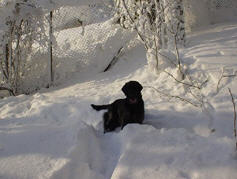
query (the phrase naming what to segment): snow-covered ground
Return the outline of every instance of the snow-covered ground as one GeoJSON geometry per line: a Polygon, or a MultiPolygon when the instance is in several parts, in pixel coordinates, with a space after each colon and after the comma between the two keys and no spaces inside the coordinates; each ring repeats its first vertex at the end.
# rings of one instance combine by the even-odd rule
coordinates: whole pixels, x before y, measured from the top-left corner
{"type": "MultiPolygon", "coordinates": [[[[76,43],[76,37],[67,32],[76,30],[66,30],[64,34],[59,34],[57,38],[65,43],[65,48],[69,48],[77,54],[79,44],[86,44],[98,53],[89,59],[99,60],[100,64],[92,61],[85,61],[82,71],[75,71],[73,79],[63,85],[39,92],[30,96],[22,95],[15,97],[10,97],[0,100],[0,178],[5,179],[96,179],[136,179],[140,178],[153,179],[237,179],[237,157],[235,149],[235,141],[233,135],[233,109],[230,96],[226,87],[230,87],[236,100],[237,88],[236,77],[224,78],[219,85],[220,91],[216,96],[215,92],[223,67],[225,67],[225,73],[236,74],[237,66],[237,23],[215,25],[198,31],[190,35],[187,40],[187,47],[181,50],[182,60],[188,64],[191,71],[196,73],[207,72],[209,81],[204,90],[209,102],[216,108],[209,111],[211,118],[191,105],[178,100],[168,101],[148,86],[164,89],[170,84],[171,79],[151,73],[146,61],[145,49],[140,45],[128,49],[120,58],[118,62],[111,70],[105,73],[101,72],[114,54],[113,44],[118,48],[125,43],[126,35],[122,36],[120,30],[114,30],[104,45],[98,40],[108,36],[101,34],[102,31],[108,32],[103,23],[95,25],[102,30],[97,33],[97,38],[93,31],[87,28],[86,33],[91,33],[92,38],[82,43],[76,43]],[[103,112],[96,112],[89,107],[91,103],[101,104],[111,102],[116,99],[124,97],[121,91],[123,84],[130,80],[138,80],[144,87],[142,92],[145,103],[146,115],[143,125],[133,124],[127,125],[122,131],[118,130],[114,132],[103,134],[102,123],[103,112]],[[103,64],[101,52],[97,49],[112,51],[103,64]],[[215,130],[210,132],[210,123],[215,130]],[[120,39],[115,37],[121,35],[120,39]]],[[[172,92],[181,93],[178,88],[174,88],[172,92]]],[[[91,29],[95,28],[92,24],[91,29]]]]}

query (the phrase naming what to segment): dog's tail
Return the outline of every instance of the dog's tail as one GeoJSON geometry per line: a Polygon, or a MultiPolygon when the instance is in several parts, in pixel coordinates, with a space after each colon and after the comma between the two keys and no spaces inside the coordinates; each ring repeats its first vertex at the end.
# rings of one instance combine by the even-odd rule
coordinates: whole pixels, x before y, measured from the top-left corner
{"type": "Polygon", "coordinates": [[[108,109],[109,109],[109,106],[111,105],[97,105],[91,104],[91,107],[97,111],[108,109]]]}

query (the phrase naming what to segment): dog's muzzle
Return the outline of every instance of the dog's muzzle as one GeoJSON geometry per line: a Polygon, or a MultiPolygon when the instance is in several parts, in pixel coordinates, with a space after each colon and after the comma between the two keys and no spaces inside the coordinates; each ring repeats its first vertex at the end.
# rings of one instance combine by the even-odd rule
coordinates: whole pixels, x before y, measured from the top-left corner
{"type": "Polygon", "coordinates": [[[130,98],[129,101],[130,104],[134,104],[137,103],[137,99],[135,98],[130,98]]]}

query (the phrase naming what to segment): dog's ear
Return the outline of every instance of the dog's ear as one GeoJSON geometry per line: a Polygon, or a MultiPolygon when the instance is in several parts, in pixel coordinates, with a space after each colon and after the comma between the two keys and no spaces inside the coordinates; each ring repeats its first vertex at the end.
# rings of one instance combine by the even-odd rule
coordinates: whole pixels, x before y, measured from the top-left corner
{"type": "Polygon", "coordinates": [[[126,95],[128,92],[128,83],[126,83],[122,88],[123,93],[126,95]]]}
{"type": "Polygon", "coordinates": [[[137,86],[136,84],[138,90],[141,91],[142,91],[143,88],[141,84],[137,82],[137,86]]]}

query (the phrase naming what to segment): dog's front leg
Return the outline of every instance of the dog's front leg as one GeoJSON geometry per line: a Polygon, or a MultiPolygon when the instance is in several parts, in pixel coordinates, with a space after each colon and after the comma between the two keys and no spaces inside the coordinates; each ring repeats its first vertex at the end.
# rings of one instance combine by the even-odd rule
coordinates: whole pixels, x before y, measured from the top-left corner
{"type": "Polygon", "coordinates": [[[130,117],[130,113],[126,111],[124,111],[120,117],[120,121],[121,129],[122,131],[124,127],[125,126],[129,123],[130,117]]]}
{"type": "Polygon", "coordinates": [[[110,125],[112,118],[112,113],[110,112],[105,112],[103,116],[104,128],[104,133],[108,132],[112,129],[110,129],[110,125]]]}
{"type": "Polygon", "coordinates": [[[134,120],[135,122],[134,123],[142,124],[144,120],[144,112],[142,113],[138,113],[137,115],[133,116],[133,119],[136,119],[134,120]]]}

